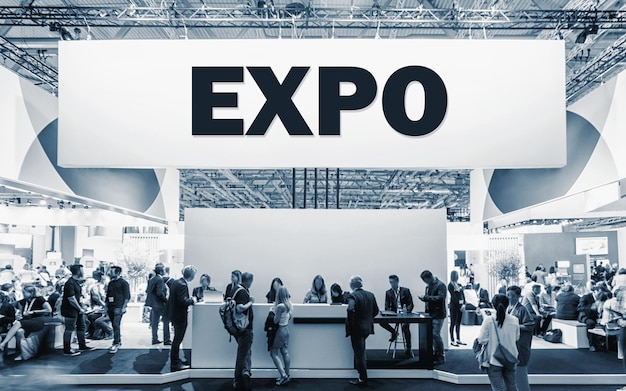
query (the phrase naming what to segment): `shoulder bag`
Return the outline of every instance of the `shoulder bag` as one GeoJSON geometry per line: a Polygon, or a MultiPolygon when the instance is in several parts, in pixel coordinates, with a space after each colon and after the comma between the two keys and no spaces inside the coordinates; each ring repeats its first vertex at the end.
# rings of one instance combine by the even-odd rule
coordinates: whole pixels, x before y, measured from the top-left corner
{"type": "Polygon", "coordinates": [[[518,358],[514,355],[500,343],[499,334],[497,330],[498,326],[495,318],[492,318],[494,325],[498,341],[498,345],[493,355],[493,357],[501,363],[505,368],[509,369],[515,367],[519,362],[518,358]]]}

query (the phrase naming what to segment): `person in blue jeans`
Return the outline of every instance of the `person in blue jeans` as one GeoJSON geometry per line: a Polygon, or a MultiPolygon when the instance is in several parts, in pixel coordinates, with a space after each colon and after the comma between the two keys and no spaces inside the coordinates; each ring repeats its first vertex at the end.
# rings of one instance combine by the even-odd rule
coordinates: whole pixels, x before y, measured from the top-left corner
{"type": "Polygon", "coordinates": [[[237,335],[235,337],[238,345],[233,385],[235,389],[247,391],[251,389],[251,348],[253,340],[253,310],[252,305],[255,300],[250,294],[249,290],[253,281],[253,273],[242,273],[241,284],[234,290],[233,297],[236,303],[235,310],[238,315],[243,315],[248,317],[249,322],[248,326],[237,335]]]}
{"type": "Polygon", "coordinates": [[[520,336],[519,320],[514,316],[507,313],[507,308],[509,305],[509,300],[506,295],[496,294],[492,300],[493,305],[496,310],[496,313],[484,319],[477,339],[481,345],[487,345],[487,349],[489,357],[489,365],[487,371],[491,386],[492,391],[518,391],[516,383],[516,365],[506,365],[495,358],[494,354],[499,345],[509,351],[513,356],[518,357],[518,353],[517,342],[520,336]]]}
{"type": "Polygon", "coordinates": [[[122,269],[120,266],[112,266],[109,271],[110,280],[107,289],[105,302],[107,306],[107,313],[112,324],[113,332],[113,342],[109,351],[112,355],[117,352],[121,343],[121,321],[122,317],[126,312],[127,305],[130,299],[130,291],[128,282],[121,277],[122,269]]]}
{"type": "Polygon", "coordinates": [[[444,346],[443,340],[441,336],[441,332],[444,321],[446,317],[446,310],[445,305],[447,293],[446,285],[436,277],[428,270],[424,270],[419,277],[427,284],[425,295],[418,297],[421,301],[425,302],[425,310],[433,319],[433,341],[434,365],[440,365],[445,363],[444,346]]]}

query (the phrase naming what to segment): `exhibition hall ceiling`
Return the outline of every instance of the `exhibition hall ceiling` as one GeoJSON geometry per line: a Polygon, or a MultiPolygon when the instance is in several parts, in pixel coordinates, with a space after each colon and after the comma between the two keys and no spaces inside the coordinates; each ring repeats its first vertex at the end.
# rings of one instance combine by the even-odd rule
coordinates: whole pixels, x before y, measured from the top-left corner
{"type": "MultiPolygon", "coordinates": [[[[624,68],[626,55],[626,2],[618,0],[311,0],[0,0],[0,64],[54,94],[58,93],[58,41],[64,40],[305,39],[519,39],[564,40],[565,48],[567,104],[573,103],[624,68]]],[[[469,170],[398,170],[317,168],[280,170],[258,169],[180,169],[180,219],[184,220],[184,209],[193,207],[242,208],[447,208],[449,221],[467,221],[469,217],[469,170]]],[[[25,198],[8,192],[0,201],[6,204],[20,204],[14,200],[25,198]]],[[[280,52],[267,55],[289,55],[280,52]]]]}

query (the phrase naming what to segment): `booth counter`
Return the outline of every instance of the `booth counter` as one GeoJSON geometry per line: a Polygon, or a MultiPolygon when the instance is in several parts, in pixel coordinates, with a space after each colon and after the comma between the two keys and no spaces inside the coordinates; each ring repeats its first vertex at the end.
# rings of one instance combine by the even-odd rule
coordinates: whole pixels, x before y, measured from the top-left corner
{"type": "MultiPolygon", "coordinates": [[[[289,326],[290,337],[289,348],[292,369],[320,370],[325,369],[353,369],[353,354],[349,338],[345,336],[346,305],[310,304],[294,304],[294,309],[289,326]]],[[[198,303],[192,307],[191,319],[192,345],[192,357],[191,364],[193,369],[225,369],[234,368],[237,345],[234,338],[229,342],[230,336],[224,328],[219,313],[220,303],[198,303]]],[[[269,355],[264,324],[272,304],[253,304],[254,320],[253,325],[254,335],[252,347],[252,369],[273,369],[274,365],[269,355]]],[[[427,360],[423,364],[432,369],[432,354],[425,354],[432,349],[432,318],[414,315],[405,319],[410,323],[419,323],[419,327],[412,327],[412,337],[414,350],[420,350],[420,361],[427,360]]],[[[389,345],[389,333],[376,324],[374,334],[367,339],[367,349],[386,350],[389,345]]],[[[378,323],[382,318],[375,318],[378,323]]]]}

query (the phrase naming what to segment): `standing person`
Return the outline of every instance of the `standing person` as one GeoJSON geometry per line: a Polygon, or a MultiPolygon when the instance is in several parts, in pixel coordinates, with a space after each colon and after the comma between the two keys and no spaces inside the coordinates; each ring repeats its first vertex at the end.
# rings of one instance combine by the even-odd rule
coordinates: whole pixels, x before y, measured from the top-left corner
{"type": "Polygon", "coordinates": [[[63,297],[61,307],[61,314],[65,319],[65,329],[63,337],[63,350],[65,355],[74,356],[79,355],[81,350],[87,351],[94,349],[86,345],[85,336],[86,327],[85,324],[85,312],[80,303],[82,295],[82,288],[79,282],[84,277],[83,270],[83,266],[79,264],[75,264],[70,266],[71,277],[65,282],[63,290],[63,297]],[[71,349],[71,339],[73,331],[76,331],[76,335],[79,343],[79,351],[71,349]]]}
{"type": "Polygon", "coordinates": [[[516,372],[516,382],[517,386],[520,391],[530,391],[528,376],[528,364],[530,357],[532,340],[535,323],[533,316],[529,313],[527,308],[520,303],[521,293],[521,287],[513,285],[507,289],[507,297],[509,300],[509,305],[507,309],[507,313],[516,317],[518,320],[520,332],[520,336],[517,342],[518,354],[519,361],[516,372]]]}
{"type": "Polygon", "coordinates": [[[450,294],[450,301],[449,305],[450,311],[450,323],[449,330],[451,338],[451,345],[455,346],[466,345],[466,343],[462,342],[460,338],[460,329],[462,317],[462,313],[465,307],[465,299],[463,287],[458,281],[459,276],[457,270],[452,270],[450,274],[450,282],[447,287],[450,294]],[[456,340],[455,342],[454,333],[456,330],[456,340]]]}
{"type": "Polygon", "coordinates": [[[250,294],[249,290],[253,282],[253,274],[246,272],[241,275],[241,283],[232,293],[236,304],[235,308],[235,312],[240,315],[247,316],[249,322],[248,327],[235,336],[238,345],[233,385],[234,389],[242,389],[246,391],[251,389],[251,349],[253,338],[253,312],[252,305],[255,300],[250,294]]]}
{"type": "Polygon", "coordinates": [[[122,268],[119,266],[112,266],[109,271],[110,280],[108,284],[105,303],[106,303],[108,316],[112,324],[113,332],[113,340],[112,345],[109,351],[112,355],[117,352],[121,344],[121,323],[122,317],[126,312],[126,308],[130,298],[130,290],[128,282],[121,277],[122,268]]]}
{"type": "MultiPolygon", "coordinates": [[[[385,292],[385,310],[387,311],[400,312],[404,310],[408,313],[412,313],[414,306],[412,296],[409,289],[404,287],[399,286],[399,277],[395,274],[389,276],[390,289],[385,292]]],[[[406,346],[406,357],[411,358],[411,340],[410,323],[402,323],[402,330],[406,346]]],[[[397,333],[393,327],[388,322],[384,321],[380,322],[380,326],[391,333],[390,342],[396,341],[397,333]]]]}
{"type": "Polygon", "coordinates": [[[240,284],[241,284],[242,272],[239,270],[233,270],[231,273],[231,281],[226,287],[224,291],[224,300],[230,299],[237,289],[240,284]]]}
{"type": "Polygon", "coordinates": [[[183,363],[180,357],[180,346],[184,337],[188,323],[188,308],[197,302],[197,298],[189,296],[189,292],[188,283],[192,281],[195,277],[197,270],[193,265],[187,265],[182,270],[182,278],[173,281],[170,290],[170,295],[166,307],[166,316],[172,323],[174,327],[174,338],[172,342],[170,354],[170,361],[171,371],[178,371],[191,368],[189,364],[183,363]]]}
{"type": "Polygon", "coordinates": [[[304,299],[304,303],[313,303],[317,304],[322,303],[327,303],[327,292],[324,279],[321,275],[316,275],[312,282],[311,290],[307,292],[304,299]]]}
{"type": "Polygon", "coordinates": [[[162,342],[158,340],[158,330],[159,322],[162,321],[163,331],[163,339],[164,345],[171,345],[169,323],[164,315],[165,307],[167,300],[167,287],[163,278],[164,272],[164,266],[160,263],[156,265],[154,270],[155,274],[148,282],[146,290],[146,305],[151,307],[150,320],[150,326],[152,334],[152,344],[159,344],[162,342]]]}
{"type": "Polygon", "coordinates": [[[516,366],[508,367],[498,361],[494,356],[497,346],[501,345],[517,358],[518,355],[517,344],[520,334],[519,320],[512,315],[507,314],[507,309],[509,301],[506,295],[496,294],[492,301],[496,313],[484,319],[477,339],[480,344],[485,345],[486,343],[489,356],[489,366],[487,369],[488,375],[491,385],[492,391],[518,391],[516,384],[516,366]]]}
{"type": "Polygon", "coordinates": [[[348,302],[346,324],[346,337],[350,337],[354,355],[354,365],[359,375],[358,379],[350,380],[349,384],[360,386],[367,386],[368,380],[366,362],[366,340],[369,335],[374,333],[374,317],[379,314],[379,309],[376,302],[375,296],[370,292],[363,289],[363,284],[361,276],[352,276],[350,279],[350,288],[352,292],[348,297],[348,302]]]}
{"type": "Polygon", "coordinates": [[[274,305],[274,322],[278,327],[270,351],[270,355],[281,377],[276,380],[276,385],[279,386],[286,384],[290,381],[290,357],[288,349],[289,337],[288,325],[293,309],[293,307],[288,290],[285,287],[281,286],[277,289],[276,298],[274,305]]]}
{"type": "Polygon", "coordinates": [[[425,295],[419,297],[419,299],[425,302],[425,310],[433,319],[433,335],[434,365],[440,365],[445,363],[444,346],[443,340],[441,336],[441,331],[446,315],[445,303],[447,294],[445,285],[428,270],[424,270],[419,277],[427,284],[425,295]]]}

